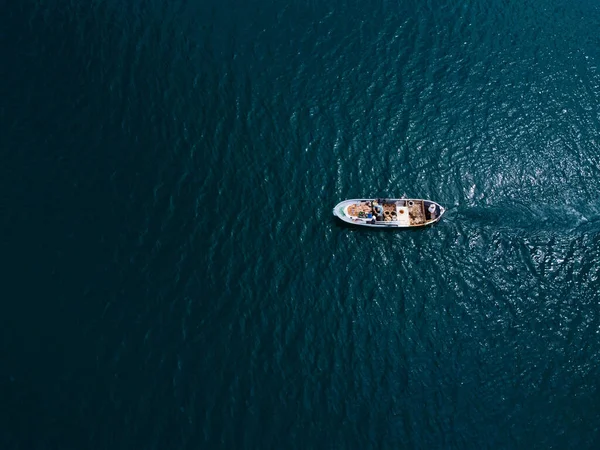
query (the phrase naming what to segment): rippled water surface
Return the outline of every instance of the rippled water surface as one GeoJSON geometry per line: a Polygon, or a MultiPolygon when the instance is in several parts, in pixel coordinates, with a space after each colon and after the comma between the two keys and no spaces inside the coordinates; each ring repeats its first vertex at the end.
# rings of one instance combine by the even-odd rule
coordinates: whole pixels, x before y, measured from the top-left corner
{"type": "Polygon", "coordinates": [[[461,449],[598,448],[600,424],[600,137],[600,5],[595,1],[414,1],[250,2],[173,0],[68,2],[26,0],[5,6],[0,17],[0,165],[3,274],[0,339],[0,449],[109,448],[380,448],[461,449]],[[376,231],[345,226],[331,217],[332,206],[346,198],[404,195],[436,200],[449,210],[438,225],[415,231],[376,231]]]}

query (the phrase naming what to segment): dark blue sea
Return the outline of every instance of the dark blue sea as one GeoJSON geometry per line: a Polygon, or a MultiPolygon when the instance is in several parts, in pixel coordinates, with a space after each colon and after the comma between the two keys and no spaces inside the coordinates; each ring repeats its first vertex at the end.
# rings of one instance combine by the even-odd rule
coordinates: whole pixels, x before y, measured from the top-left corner
{"type": "Polygon", "coordinates": [[[600,444],[600,5],[597,0],[333,0],[329,1],[215,0],[6,0],[0,5],[0,450],[125,449],[598,449],[600,444]],[[448,209],[440,223],[418,230],[379,231],[345,225],[331,215],[334,205],[345,198],[396,197],[403,195],[434,200],[448,209]]]}

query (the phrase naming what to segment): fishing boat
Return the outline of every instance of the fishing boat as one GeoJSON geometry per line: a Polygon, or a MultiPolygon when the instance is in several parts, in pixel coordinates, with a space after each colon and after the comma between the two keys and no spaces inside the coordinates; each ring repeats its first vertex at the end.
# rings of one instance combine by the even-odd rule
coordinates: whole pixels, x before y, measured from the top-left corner
{"type": "Polygon", "coordinates": [[[422,227],[438,222],[446,210],[437,203],[429,200],[404,198],[392,199],[351,199],[340,202],[333,208],[333,214],[343,221],[352,224],[370,227],[385,228],[393,228],[422,227]]]}

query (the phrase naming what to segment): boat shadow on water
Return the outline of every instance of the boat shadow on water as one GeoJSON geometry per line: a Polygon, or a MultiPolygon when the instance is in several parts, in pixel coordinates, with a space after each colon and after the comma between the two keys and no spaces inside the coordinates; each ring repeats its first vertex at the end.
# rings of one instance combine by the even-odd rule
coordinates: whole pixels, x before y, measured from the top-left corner
{"type": "Polygon", "coordinates": [[[341,230],[346,230],[354,232],[366,233],[370,234],[375,233],[422,233],[432,228],[440,226],[443,221],[430,225],[418,227],[364,227],[342,221],[335,217],[332,217],[332,221],[335,227],[341,230]]]}

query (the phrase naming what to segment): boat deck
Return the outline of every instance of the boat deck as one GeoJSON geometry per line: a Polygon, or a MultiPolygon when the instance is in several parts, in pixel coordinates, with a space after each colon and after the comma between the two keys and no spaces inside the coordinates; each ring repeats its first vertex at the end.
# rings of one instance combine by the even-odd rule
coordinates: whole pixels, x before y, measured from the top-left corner
{"type": "MultiPolygon", "coordinates": [[[[383,208],[383,220],[375,219],[375,223],[388,222],[395,222],[402,226],[417,226],[433,220],[437,217],[437,210],[428,211],[426,203],[431,203],[420,200],[414,200],[410,199],[408,200],[380,201],[379,203],[383,208]]],[[[373,213],[373,208],[370,201],[361,201],[348,206],[347,213],[350,217],[357,218],[369,218],[373,213]]]]}

